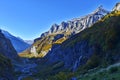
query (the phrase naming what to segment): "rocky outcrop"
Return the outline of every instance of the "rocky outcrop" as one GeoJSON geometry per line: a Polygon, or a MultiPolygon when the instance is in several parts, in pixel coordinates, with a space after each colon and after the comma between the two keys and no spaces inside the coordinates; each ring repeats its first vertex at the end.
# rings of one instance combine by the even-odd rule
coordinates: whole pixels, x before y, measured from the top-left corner
{"type": "Polygon", "coordinates": [[[37,47],[33,46],[30,51],[32,53],[33,53],[36,58],[38,55],[37,51],[36,53],[36,48],[37,47]]]}
{"type": "Polygon", "coordinates": [[[113,11],[120,11],[120,3],[117,3],[113,9],[113,11]]]}
{"type": "Polygon", "coordinates": [[[69,33],[71,35],[78,33],[86,28],[90,27],[92,25],[99,20],[105,15],[109,13],[108,11],[102,8],[102,6],[98,7],[95,11],[90,14],[80,18],[76,18],[66,22],[63,21],[60,25],[56,24],[53,24],[49,31],[46,32],[41,35],[41,37],[44,37],[51,34],[55,34],[64,33],[64,34],[69,33]]]}

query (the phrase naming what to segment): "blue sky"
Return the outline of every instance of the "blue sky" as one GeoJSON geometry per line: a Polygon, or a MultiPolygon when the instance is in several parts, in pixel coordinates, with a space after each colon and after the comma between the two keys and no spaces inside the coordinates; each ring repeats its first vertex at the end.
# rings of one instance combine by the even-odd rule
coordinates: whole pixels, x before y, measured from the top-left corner
{"type": "Polygon", "coordinates": [[[99,5],[103,5],[104,8],[108,10],[111,10],[117,2],[119,2],[120,0],[0,0],[0,28],[1,28],[11,33],[16,36],[18,36],[26,40],[29,40],[34,39],[40,36],[41,34],[42,33],[46,31],[50,28],[52,24],[56,23],[60,24],[59,23],[63,21],[70,20],[70,19],[78,17],[83,16],[90,13],[96,9],[99,5]]]}

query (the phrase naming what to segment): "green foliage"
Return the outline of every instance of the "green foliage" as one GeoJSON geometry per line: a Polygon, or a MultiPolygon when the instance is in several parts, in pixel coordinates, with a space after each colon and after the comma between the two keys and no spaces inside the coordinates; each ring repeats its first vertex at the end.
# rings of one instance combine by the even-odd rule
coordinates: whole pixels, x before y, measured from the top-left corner
{"type": "Polygon", "coordinates": [[[27,78],[23,78],[22,80],[35,80],[31,77],[25,77],[27,78]]]}
{"type": "Polygon", "coordinates": [[[112,67],[111,69],[110,67],[109,73],[114,73],[118,71],[118,67],[112,67]]]}
{"type": "Polygon", "coordinates": [[[100,57],[99,56],[95,54],[95,55],[92,56],[87,62],[85,68],[87,69],[91,69],[96,67],[100,65],[100,57]]]}
{"type": "Polygon", "coordinates": [[[63,38],[61,38],[54,42],[54,44],[59,44],[63,43],[66,39],[64,36],[63,38]]]}
{"type": "Polygon", "coordinates": [[[58,69],[64,66],[64,62],[59,62],[53,65],[53,70],[58,69]]]}
{"type": "MultiPolygon", "coordinates": [[[[58,61],[50,65],[48,65],[43,63],[39,64],[36,68],[38,71],[38,73],[34,74],[33,77],[35,77],[45,80],[49,79],[47,80],[51,79],[49,80],[56,80],[54,79],[53,79],[55,75],[59,73],[61,71],[62,71],[64,64],[63,62],[59,61],[58,61]]],[[[64,75],[60,73],[60,76],[62,76],[64,75]]],[[[59,77],[59,75],[56,76],[59,77]]],[[[68,71],[67,70],[67,72],[68,72],[68,71]]]]}
{"type": "Polygon", "coordinates": [[[53,76],[51,76],[47,79],[50,80],[70,80],[74,75],[74,73],[61,72],[59,72],[59,73],[53,76]]]}
{"type": "Polygon", "coordinates": [[[0,55],[0,77],[7,77],[9,75],[5,75],[10,73],[12,76],[13,72],[13,67],[11,63],[10,59],[7,58],[1,54],[0,55]]]}
{"type": "Polygon", "coordinates": [[[109,69],[107,68],[104,70],[102,70],[102,68],[97,69],[89,71],[85,74],[83,75],[84,74],[80,75],[82,74],[77,74],[78,80],[105,80],[103,79],[108,80],[119,80],[120,78],[119,74],[120,76],[120,66],[116,66],[118,67],[113,67],[109,69]]]}
{"type": "Polygon", "coordinates": [[[0,54],[0,63],[1,67],[0,65],[1,68],[0,69],[5,68],[7,66],[12,67],[10,59],[9,59],[4,56],[0,54]]]}
{"type": "Polygon", "coordinates": [[[92,78],[91,80],[98,80],[96,78],[92,78]]]}
{"type": "Polygon", "coordinates": [[[67,77],[65,73],[61,72],[58,73],[58,74],[54,76],[54,80],[67,80],[67,77]]]}

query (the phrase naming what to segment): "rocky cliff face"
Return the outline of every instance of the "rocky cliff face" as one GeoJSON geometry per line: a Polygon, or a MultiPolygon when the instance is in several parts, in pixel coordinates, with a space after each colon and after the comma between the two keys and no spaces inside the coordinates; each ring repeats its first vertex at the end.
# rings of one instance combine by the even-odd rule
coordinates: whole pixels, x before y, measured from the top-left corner
{"type": "Polygon", "coordinates": [[[103,9],[103,7],[101,6],[99,7],[95,10],[95,11],[90,14],[80,18],[76,18],[66,22],[63,21],[60,25],[56,24],[53,24],[49,31],[46,32],[41,35],[41,37],[43,37],[51,34],[55,34],[64,33],[64,34],[69,33],[71,35],[78,33],[86,28],[90,27],[92,25],[99,20],[105,15],[109,13],[107,10],[103,9]]]}
{"type": "Polygon", "coordinates": [[[120,3],[117,3],[113,9],[113,11],[120,11],[120,3]]]}
{"type": "Polygon", "coordinates": [[[17,52],[16,51],[12,45],[9,39],[7,39],[2,33],[0,29],[0,54],[1,54],[10,59],[13,60],[16,58],[18,58],[17,52]]]}
{"type": "Polygon", "coordinates": [[[75,35],[64,42],[60,45],[56,46],[53,46],[51,50],[47,55],[46,58],[48,59],[48,63],[46,64],[51,63],[49,64],[54,63],[60,61],[60,62],[64,62],[64,66],[65,68],[69,68],[73,70],[74,71],[81,65],[85,65],[86,67],[84,68],[88,68],[88,69],[96,67],[105,63],[106,65],[109,64],[116,63],[114,62],[120,61],[120,54],[119,50],[120,46],[120,25],[118,21],[120,20],[120,13],[118,12],[116,13],[112,13],[104,17],[103,20],[100,21],[95,24],[90,28],[87,29],[83,31],[78,34],[75,35]]]}

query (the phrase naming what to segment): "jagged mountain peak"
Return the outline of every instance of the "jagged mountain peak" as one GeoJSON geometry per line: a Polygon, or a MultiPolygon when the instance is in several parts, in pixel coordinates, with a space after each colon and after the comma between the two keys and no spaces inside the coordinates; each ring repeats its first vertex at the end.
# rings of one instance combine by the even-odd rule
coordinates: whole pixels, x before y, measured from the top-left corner
{"type": "Polygon", "coordinates": [[[116,2],[115,8],[114,6],[113,11],[120,11],[120,2],[119,2],[117,4],[116,2]]]}
{"type": "Polygon", "coordinates": [[[103,10],[103,6],[102,5],[98,6],[98,8],[94,11],[97,12],[101,10],[103,10]]]}
{"type": "MultiPolygon", "coordinates": [[[[34,42],[32,46],[37,46],[36,49],[37,50],[39,54],[38,57],[41,56],[42,53],[42,56],[47,54],[50,51],[54,44],[60,44],[66,40],[67,39],[80,32],[87,28],[91,27],[92,25],[102,18],[107,14],[108,14],[108,11],[102,8],[104,7],[100,6],[94,11],[94,12],[85,16],[72,19],[73,20],[63,21],[59,24],[53,24],[49,30],[41,35],[42,36],[34,40],[34,42]]],[[[21,55],[25,56],[23,55],[27,53],[30,52],[30,49],[26,52],[21,55]]],[[[34,55],[35,54],[31,55],[34,56],[34,55]]]]}
{"type": "Polygon", "coordinates": [[[105,10],[101,4],[95,11],[90,14],[87,15],[82,17],[71,19],[73,20],[65,21],[61,22],[58,26],[58,24],[53,24],[50,29],[50,30],[42,34],[41,37],[44,37],[50,34],[63,33],[68,33],[69,32],[71,34],[75,34],[79,32],[88,27],[89,27],[97,21],[99,20],[104,16],[110,12],[106,10],[105,10]]]}
{"type": "Polygon", "coordinates": [[[106,10],[105,10],[103,6],[101,5],[91,14],[98,14],[107,15],[105,14],[110,12],[106,10]]]}

